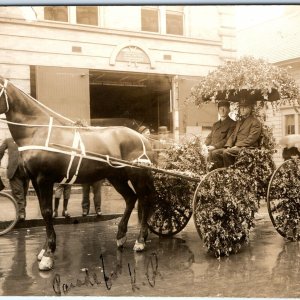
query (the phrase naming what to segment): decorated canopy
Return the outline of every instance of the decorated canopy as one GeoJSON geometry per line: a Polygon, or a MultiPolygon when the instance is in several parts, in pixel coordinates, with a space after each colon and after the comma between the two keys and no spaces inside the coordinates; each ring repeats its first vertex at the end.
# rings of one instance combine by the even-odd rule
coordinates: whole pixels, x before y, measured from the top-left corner
{"type": "Polygon", "coordinates": [[[283,68],[273,65],[262,59],[258,59],[251,57],[244,57],[238,60],[229,61],[213,70],[206,76],[202,77],[197,85],[192,88],[190,99],[198,106],[205,102],[223,100],[238,102],[242,97],[254,102],[259,101],[274,101],[278,104],[289,104],[294,105],[299,102],[300,96],[299,87],[291,75],[283,68]]]}

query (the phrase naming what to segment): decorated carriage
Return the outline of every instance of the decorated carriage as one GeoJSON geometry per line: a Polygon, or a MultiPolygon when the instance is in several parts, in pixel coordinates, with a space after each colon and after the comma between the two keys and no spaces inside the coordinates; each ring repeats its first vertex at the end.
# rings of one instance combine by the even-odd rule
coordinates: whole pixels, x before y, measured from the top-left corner
{"type": "MultiPolygon", "coordinates": [[[[198,233],[210,252],[218,257],[238,252],[241,247],[248,243],[250,233],[255,224],[255,214],[258,210],[262,201],[266,201],[270,218],[277,232],[289,240],[295,241],[300,239],[299,232],[300,227],[299,174],[299,162],[297,158],[286,161],[277,168],[273,160],[273,155],[275,151],[275,140],[269,127],[263,124],[263,129],[259,147],[255,149],[245,149],[241,151],[232,167],[217,169],[211,172],[205,171],[206,167],[196,166],[194,160],[186,169],[192,170],[200,176],[201,180],[195,185],[190,194],[179,185],[182,193],[177,193],[178,201],[174,201],[174,185],[168,184],[172,192],[166,193],[165,188],[160,188],[168,196],[163,198],[157,206],[156,214],[150,218],[150,230],[160,235],[172,235],[183,229],[192,215],[198,233]]],[[[263,123],[265,118],[264,112],[267,105],[271,106],[274,110],[282,104],[294,105],[298,103],[299,91],[295,82],[289,75],[286,70],[276,67],[262,60],[247,57],[238,61],[228,62],[203,78],[192,91],[191,96],[192,102],[199,106],[211,101],[226,100],[232,103],[235,110],[239,109],[236,103],[241,99],[245,99],[255,104],[254,113],[263,123]]],[[[288,137],[289,142],[282,142],[289,147],[299,144],[299,137],[288,137]]],[[[177,160],[178,164],[189,158],[184,155],[186,148],[177,160]]],[[[172,168],[174,158],[171,154],[168,169],[172,168]]]]}
{"type": "MultiPolygon", "coordinates": [[[[117,240],[118,247],[122,247],[126,240],[127,224],[137,198],[141,226],[134,248],[135,252],[144,250],[149,226],[151,231],[161,236],[171,236],[181,231],[187,225],[193,213],[196,228],[208,249],[218,257],[235,253],[249,240],[249,234],[254,224],[254,216],[262,199],[267,199],[270,216],[277,231],[285,237],[294,240],[299,240],[299,201],[297,188],[299,179],[298,159],[282,164],[276,171],[272,158],[274,142],[268,128],[264,128],[260,149],[241,151],[234,165],[230,168],[208,171],[201,144],[196,138],[180,145],[175,145],[167,150],[162,165],[154,167],[151,163],[151,151],[150,142],[136,131],[123,127],[94,127],[80,126],[49,109],[35,99],[27,95],[7,80],[0,77],[0,113],[6,113],[6,121],[13,137],[22,153],[25,168],[37,193],[43,218],[46,224],[46,242],[38,256],[40,270],[48,270],[53,267],[56,238],[52,217],[52,192],[54,182],[69,183],[84,183],[107,178],[125,200],[126,208],[118,227],[117,240]],[[134,190],[128,184],[130,180],[134,190]]],[[[245,78],[245,72],[240,76],[239,87],[216,84],[209,74],[204,81],[199,83],[201,87],[191,92],[195,99],[199,93],[204,101],[216,100],[220,97],[228,101],[235,102],[241,95],[261,101],[260,108],[264,106],[266,101],[276,102],[286,100],[286,82],[291,82],[276,70],[278,77],[276,82],[271,78],[272,85],[252,89],[251,87],[241,88],[241,78],[245,78]],[[206,89],[208,85],[218,86],[217,90],[206,89]]],[[[289,88],[295,93],[289,99],[298,98],[298,90],[289,88]]],[[[264,65],[264,71],[270,73],[270,65],[264,65]]]]}

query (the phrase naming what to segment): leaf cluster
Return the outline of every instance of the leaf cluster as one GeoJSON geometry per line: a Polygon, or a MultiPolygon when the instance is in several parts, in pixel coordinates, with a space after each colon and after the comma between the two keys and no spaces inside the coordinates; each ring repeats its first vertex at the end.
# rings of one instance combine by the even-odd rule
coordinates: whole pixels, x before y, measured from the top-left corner
{"type": "Polygon", "coordinates": [[[192,178],[195,177],[199,177],[205,174],[207,170],[207,166],[204,154],[204,149],[202,145],[200,137],[194,137],[184,140],[179,144],[172,145],[161,154],[159,165],[161,169],[173,172],[175,176],[157,173],[153,174],[157,198],[158,202],[166,201],[170,203],[170,205],[175,205],[179,203],[185,206],[191,206],[191,203],[196,186],[196,183],[176,176],[176,174],[182,174],[192,178]]]}

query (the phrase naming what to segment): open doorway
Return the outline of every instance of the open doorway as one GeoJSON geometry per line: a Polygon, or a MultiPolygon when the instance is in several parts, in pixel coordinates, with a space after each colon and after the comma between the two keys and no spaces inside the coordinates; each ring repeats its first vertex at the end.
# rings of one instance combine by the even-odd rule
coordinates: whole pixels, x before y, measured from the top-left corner
{"type": "Polygon", "coordinates": [[[119,72],[119,73],[106,72],[95,70],[90,70],[90,116],[92,125],[122,125],[134,127],[127,123],[133,121],[137,126],[144,125],[149,127],[152,131],[157,132],[159,126],[167,126],[169,130],[172,129],[172,123],[170,103],[171,78],[167,76],[119,72]]]}

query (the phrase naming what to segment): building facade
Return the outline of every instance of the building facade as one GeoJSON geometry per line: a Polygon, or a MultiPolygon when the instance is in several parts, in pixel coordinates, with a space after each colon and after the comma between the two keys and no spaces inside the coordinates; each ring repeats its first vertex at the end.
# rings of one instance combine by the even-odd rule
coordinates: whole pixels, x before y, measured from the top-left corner
{"type": "Polygon", "coordinates": [[[226,60],[236,58],[234,11],[230,6],[54,6],[39,7],[0,7],[0,32],[2,43],[0,50],[0,75],[9,79],[21,89],[58,112],[74,120],[79,119],[99,126],[104,119],[110,119],[119,125],[118,120],[134,120],[139,124],[147,125],[157,132],[161,126],[167,127],[168,131],[176,138],[185,133],[205,134],[217,117],[215,105],[209,105],[197,110],[190,104],[186,107],[185,102],[193,85],[197,83],[199,76],[203,76],[226,60]]]}

